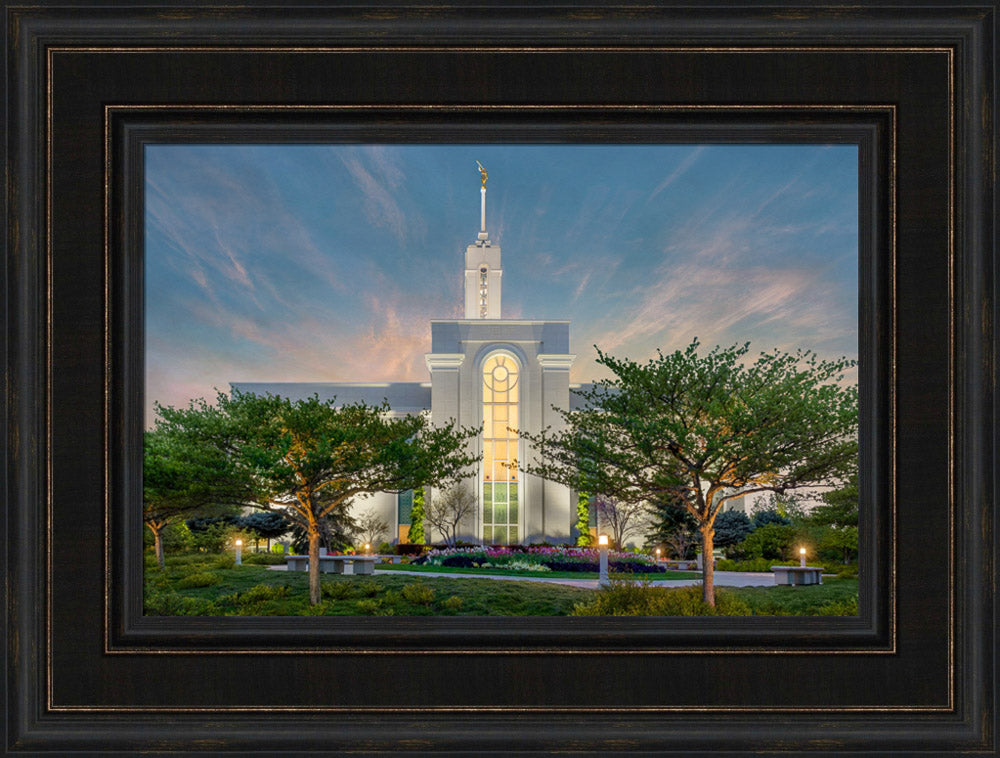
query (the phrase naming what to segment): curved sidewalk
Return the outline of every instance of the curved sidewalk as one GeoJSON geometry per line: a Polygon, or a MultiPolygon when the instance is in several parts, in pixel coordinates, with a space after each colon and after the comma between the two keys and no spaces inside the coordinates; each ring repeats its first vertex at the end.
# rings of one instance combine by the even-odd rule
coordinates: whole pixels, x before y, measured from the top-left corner
{"type": "MultiPolygon", "coordinates": [[[[548,583],[556,583],[570,586],[595,589],[598,585],[598,579],[577,579],[566,577],[522,576],[514,576],[417,571],[393,570],[383,570],[376,568],[375,575],[397,575],[452,578],[483,578],[500,580],[529,581],[548,583]]],[[[774,578],[772,573],[754,572],[736,572],[716,571],[714,575],[715,586],[774,586],[774,578]]],[[[679,587],[701,584],[701,579],[676,579],[672,580],[660,579],[649,581],[652,586],[679,587]]]]}

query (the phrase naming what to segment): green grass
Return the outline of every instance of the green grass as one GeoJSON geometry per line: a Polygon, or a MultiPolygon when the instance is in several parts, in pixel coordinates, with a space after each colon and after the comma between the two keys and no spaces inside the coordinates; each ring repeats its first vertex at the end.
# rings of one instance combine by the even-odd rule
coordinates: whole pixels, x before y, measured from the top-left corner
{"type": "MultiPolygon", "coordinates": [[[[595,579],[599,576],[597,572],[543,571],[533,571],[520,569],[443,567],[443,566],[403,564],[378,564],[376,569],[381,570],[465,574],[475,574],[499,576],[520,576],[546,578],[562,578],[595,579]]],[[[649,574],[649,576],[658,580],[673,579],[700,579],[700,572],[680,571],[668,571],[664,573],[649,574]]]]}
{"type": "Polygon", "coordinates": [[[187,566],[168,566],[165,572],[146,566],[146,611],[148,615],[259,616],[331,615],[337,616],[378,615],[418,616],[567,616],[576,604],[589,600],[596,591],[548,583],[436,577],[322,575],[323,602],[314,608],[308,605],[308,578],[306,572],[280,572],[257,566],[245,566],[215,570],[220,582],[212,586],[179,589],[178,585],[189,572],[187,566]]]}
{"type": "MultiPolygon", "coordinates": [[[[673,589],[652,587],[622,592],[622,607],[616,599],[607,597],[601,606],[594,605],[600,591],[545,582],[382,574],[375,576],[322,575],[323,602],[314,608],[308,604],[308,575],[304,572],[272,571],[263,566],[234,566],[231,556],[195,555],[170,556],[161,572],[150,558],[145,564],[146,613],[150,615],[252,616],[361,615],[398,616],[563,616],[572,614],[576,606],[589,606],[600,615],[646,613],[693,614],[703,612],[695,600],[701,588],[673,589]],[[656,598],[662,593],[683,593],[690,597],[656,598]],[[206,573],[218,581],[206,585],[206,573]],[[641,596],[650,591],[653,602],[641,596]]],[[[724,606],[733,615],[857,615],[857,579],[824,578],[824,585],[800,587],[766,587],[718,588],[728,599],[724,606]]],[[[569,572],[572,577],[583,578],[588,575],[569,572]]],[[[456,569],[457,574],[471,570],[456,569]]]]}
{"type": "Polygon", "coordinates": [[[802,586],[742,587],[725,588],[749,605],[755,615],[828,615],[824,610],[842,610],[846,612],[831,615],[857,615],[858,580],[854,578],[823,577],[823,585],[802,586]],[[854,606],[853,611],[847,612],[853,602],[854,606]]]}
{"type": "Polygon", "coordinates": [[[590,601],[575,608],[572,615],[589,616],[848,616],[857,615],[857,581],[850,579],[831,579],[831,585],[817,585],[805,587],[716,587],[716,604],[714,608],[703,603],[701,585],[678,588],[658,587],[640,582],[613,582],[608,589],[596,594],[590,601]]]}

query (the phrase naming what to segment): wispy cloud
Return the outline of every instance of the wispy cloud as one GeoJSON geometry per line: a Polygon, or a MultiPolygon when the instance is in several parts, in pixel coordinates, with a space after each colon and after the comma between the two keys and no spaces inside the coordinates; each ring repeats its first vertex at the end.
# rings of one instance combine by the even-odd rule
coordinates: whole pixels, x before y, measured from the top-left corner
{"type": "Polygon", "coordinates": [[[664,178],[653,190],[647,199],[647,203],[651,201],[661,193],[672,185],[689,170],[693,166],[704,151],[704,146],[698,146],[685,157],[680,162],[671,173],[664,178]]]}
{"type": "Polygon", "coordinates": [[[491,167],[487,220],[491,239],[503,245],[505,318],[570,318],[573,349],[579,353],[572,377],[586,381],[597,373],[590,345],[638,358],[685,345],[696,335],[707,345],[752,340],[759,349],[803,347],[850,355],[857,338],[857,157],[840,146],[830,150],[809,146],[600,147],[594,146],[168,146],[149,148],[146,179],[147,398],[179,405],[236,381],[425,381],[431,319],[463,316],[462,255],[478,229],[478,184],[469,169],[475,156],[491,167]]]}
{"type": "Polygon", "coordinates": [[[407,225],[405,216],[397,201],[395,191],[404,180],[403,172],[389,160],[384,148],[361,148],[352,152],[343,151],[339,153],[341,160],[351,176],[364,198],[363,208],[368,222],[378,227],[387,226],[401,244],[407,240],[407,225]],[[363,156],[369,159],[366,167],[363,156]]]}

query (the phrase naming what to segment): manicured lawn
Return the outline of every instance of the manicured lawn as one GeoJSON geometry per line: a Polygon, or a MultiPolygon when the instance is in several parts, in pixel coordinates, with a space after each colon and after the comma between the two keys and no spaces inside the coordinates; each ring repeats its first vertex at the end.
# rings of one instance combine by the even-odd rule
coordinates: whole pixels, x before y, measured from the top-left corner
{"type": "Polygon", "coordinates": [[[247,566],[193,572],[214,574],[219,582],[210,586],[180,588],[187,567],[168,567],[165,572],[147,568],[146,612],[150,615],[198,615],[221,616],[244,615],[321,615],[480,616],[560,616],[569,614],[575,604],[587,601],[596,591],[555,584],[523,581],[406,576],[356,576],[322,575],[323,602],[317,607],[308,606],[308,585],[306,572],[271,571],[264,567],[247,566]]]}
{"type": "MultiPolygon", "coordinates": [[[[858,595],[858,580],[854,578],[825,577],[822,585],[814,586],[735,587],[727,589],[748,604],[756,615],[827,615],[816,612],[827,606],[827,611],[832,606],[847,608],[852,601],[856,603],[858,595]]],[[[831,615],[856,615],[856,608],[853,613],[839,613],[831,615]]]]}
{"type": "MultiPolygon", "coordinates": [[[[308,578],[305,572],[274,571],[255,565],[232,566],[232,558],[201,555],[185,555],[168,558],[166,569],[161,572],[150,559],[145,563],[146,615],[257,616],[350,615],[417,616],[561,616],[573,614],[574,606],[591,604],[600,594],[597,590],[572,587],[549,582],[399,575],[358,576],[322,575],[323,603],[312,608],[308,603],[308,578]]],[[[720,595],[729,595],[740,601],[740,608],[752,615],[857,615],[857,579],[827,578],[821,586],[719,588],[720,595]]],[[[683,615],[696,612],[688,601],[648,606],[674,609],[667,615],[683,615]]],[[[679,593],[683,590],[652,587],[638,590],[642,593],[679,593]]],[[[700,593],[700,587],[686,590],[693,598],[700,593]]],[[[469,569],[454,569],[459,573],[468,573],[469,569]]],[[[584,579],[587,574],[569,574],[584,579]]]]}
{"type": "MultiPolygon", "coordinates": [[[[375,569],[383,570],[467,574],[538,577],[543,578],[562,578],[595,579],[599,576],[597,572],[542,571],[534,571],[518,569],[481,568],[473,567],[465,568],[424,565],[402,564],[378,564],[375,569]]],[[[697,572],[683,571],[668,571],[664,573],[650,573],[649,577],[658,580],[700,578],[701,574],[697,572]]]]}

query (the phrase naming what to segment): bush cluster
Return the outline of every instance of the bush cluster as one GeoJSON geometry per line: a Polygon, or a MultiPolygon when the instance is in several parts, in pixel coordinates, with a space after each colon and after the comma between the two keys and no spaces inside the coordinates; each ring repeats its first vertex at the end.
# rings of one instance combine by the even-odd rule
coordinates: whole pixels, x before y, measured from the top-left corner
{"type": "Polygon", "coordinates": [[[744,560],[719,559],[715,565],[716,570],[723,571],[767,572],[771,572],[771,566],[776,564],[775,559],[761,558],[753,558],[744,560]]]}
{"type": "Polygon", "coordinates": [[[187,597],[175,592],[154,592],[147,593],[144,599],[144,614],[151,616],[195,616],[210,615],[214,604],[209,600],[203,598],[187,597]]]}
{"type": "Polygon", "coordinates": [[[281,565],[287,562],[283,554],[267,553],[261,552],[259,553],[249,553],[243,557],[243,563],[251,565],[281,565]]]}
{"type": "Polygon", "coordinates": [[[209,572],[194,572],[183,577],[176,582],[177,589],[186,589],[212,586],[221,582],[221,578],[216,574],[209,572]]]}
{"type": "Polygon", "coordinates": [[[402,591],[402,596],[408,601],[416,604],[427,605],[431,604],[434,599],[435,593],[434,589],[420,582],[415,582],[403,586],[402,591]]]}
{"type": "Polygon", "coordinates": [[[252,587],[243,592],[238,594],[236,601],[242,604],[247,604],[273,600],[278,600],[287,597],[289,593],[289,587],[285,585],[276,585],[260,584],[252,587]]]}
{"type": "Polygon", "coordinates": [[[746,602],[722,588],[716,588],[716,604],[714,608],[705,603],[702,597],[702,589],[699,585],[677,588],[664,588],[628,581],[613,580],[608,587],[600,591],[592,602],[575,606],[572,616],[752,616],[751,608],[746,602]]]}

